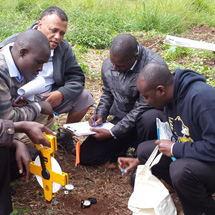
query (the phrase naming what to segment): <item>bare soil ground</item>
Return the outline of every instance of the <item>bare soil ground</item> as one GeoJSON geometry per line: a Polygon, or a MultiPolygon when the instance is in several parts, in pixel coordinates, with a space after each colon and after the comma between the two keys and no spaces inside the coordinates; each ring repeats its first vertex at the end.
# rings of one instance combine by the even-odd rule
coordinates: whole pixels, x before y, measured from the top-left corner
{"type": "MultiPolygon", "coordinates": [[[[75,215],[131,215],[131,213],[127,207],[128,200],[132,192],[132,190],[128,182],[130,175],[122,176],[116,165],[112,164],[107,164],[100,166],[90,167],[86,167],[79,165],[75,168],[75,157],[62,150],[58,150],[56,154],[56,158],[64,172],[68,173],[69,177],[69,183],[74,184],[74,190],[68,194],[64,194],[65,189],[61,189],[57,194],[56,199],[60,204],[47,203],[44,198],[43,190],[39,185],[34,176],[27,184],[20,180],[11,183],[17,193],[13,196],[14,210],[15,208],[14,214],[27,214],[31,215],[48,214],[57,214],[64,215],[68,214],[75,215]],[[97,198],[97,204],[92,204],[89,208],[81,209],[81,201],[89,198],[97,198]]],[[[87,62],[93,74],[99,74],[103,60],[108,56],[108,50],[92,50],[83,56],[89,61],[87,62]]],[[[203,25],[193,29],[188,33],[182,36],[187,38],[209,42],[215,42],[214,29],[203,25]]],[[[102,92],[101,88],[102,84],[100,78],[93,80],[86,78],[86,83],[94,96],[97,104],[102,92]]],[[[137,39],[145,46],[156,51],[161,51],[161,46],[163,43],[164,38],[160,38],[143,41],[143,37],[140,35],[137,39]]],[[[176,195],[172,189],[168,187],[177,208],[179,215],[184,215],[179,201],[176,195]]],[[[63,124],[65,121],[65,116],[61,116],[58,124],[63,124]]],[[[214,59],[210,62],[205,62],[209,65],[214,68],[214,59]]],[[[92,108],[86,117],[87,118],[93,110],[92,108]]],[[[182,59],[178,59],[179,64],[182,59]]],[[[79,140],[83,141],[83,137],[79,140]]]]}

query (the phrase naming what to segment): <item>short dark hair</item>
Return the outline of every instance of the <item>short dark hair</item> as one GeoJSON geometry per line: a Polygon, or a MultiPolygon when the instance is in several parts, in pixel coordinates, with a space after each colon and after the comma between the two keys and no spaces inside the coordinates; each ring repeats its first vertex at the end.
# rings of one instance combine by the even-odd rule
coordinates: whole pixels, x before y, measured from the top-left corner
{"type": "Polygon", "coordinates": [[[166,65],[161,64],[157,63],[149,63],[143,68],[139,75],[139,78],[144,78],[144,79],[149,87],[150,85],[150,88],[155,88],[159,85],[163,85],[167,86],[172,84],[173,82],[173,76],[172,74],[166,65]]]}
{"type": "Polygon", "coordinates": [[[135,56],[138,53],[137,44],[136,38],[133,35],[129,34],[121,34],[117,36],[116,36],[111,45],[111,49],[110,50],[113,55],[118,56],[124,56],[128,58],[135,56]]]}
{"type": "Polygon", "coordinates": [[[58,15],[59,18],[63,21],[64,21],[68,22],[68,18],[66,14],[61,8],[55,6],[51,6],[47,8],[42,12],[42,13],[40,17],[40,20],[44,17],[48,15],[50,15],[54,14],[58,15]]]}

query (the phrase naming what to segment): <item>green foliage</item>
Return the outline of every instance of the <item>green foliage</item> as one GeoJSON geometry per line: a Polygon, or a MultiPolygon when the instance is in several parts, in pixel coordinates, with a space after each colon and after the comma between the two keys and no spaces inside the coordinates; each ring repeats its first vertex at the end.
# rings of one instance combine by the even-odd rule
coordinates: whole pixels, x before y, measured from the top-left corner
{"type": "Polygon", "coordinates": [[[22,215],[26,214],[29,210],[28,208],[18,208],[14,209],[12,213],[9,215],[22,215]]]}
{"type": "Polygon", "coordinates": [[[154,30],[165,33],[174,34],[184,32],[194,26],[201,24],[207,24],[211,26],[215,26],[215,0],[159,0],[161,1],[153,0],[117,0],[113,1],[105,0],[66,0],[62,1],[58,0],[0,0],[0,41],[11,35],[18,32],[23,31],[31,24],[38,20],[42,11],[49,6],[54,5],[58,6],[65,10],[69,18],[69,22],[68,31],[65,37],[74,44],[78,44],[86,47],[99,48],[109,47],[114,37],[118,34],[124,32],[133,32],[136,30],[140,31],[144,30],[149,31],[154,30]]]}
{"type": "Polygon", "coordinates": [[[184,58],[189,55],[192,51],[193,50],[188,48],[182,47],[172,46],[168,45],[164,45],[163,47],[165,50],[163,56],[163,57],[166,62],[173,61],[178,58],[184,58]]]}

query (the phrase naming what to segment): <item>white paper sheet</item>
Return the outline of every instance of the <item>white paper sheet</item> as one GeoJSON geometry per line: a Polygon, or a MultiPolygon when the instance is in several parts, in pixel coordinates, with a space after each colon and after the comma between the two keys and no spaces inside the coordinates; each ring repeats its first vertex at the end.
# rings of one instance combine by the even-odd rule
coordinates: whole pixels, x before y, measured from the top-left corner
{"type": "Polygon", "coordinates": [[[69,130],[75,134],[75,135],[80,136],[95,134],[97,132],[90,131],[90,128],[104,128],[109,130],[115,125],[109,122],[102,123],[102,124],[95,127],[90,126],[88,122],[89,121],[85,121],[85,122],[72,123],[64,124],[63,127],[64,128],[69,130]]]}
{"type": "Polygon", "coordinates": [[[165,41],[165,43],[176,46],[191,48],[198,49],[213,51],[215,51],[215,44],[211,43],[207,43],[207,42],[193,40],[179,37],[167,35],[165,41]]]}
{"type": "Polygon", "coordinates": [[[23,97],[31,101],[34,101],[34,95],[39,93],[43,91],[44,91],[45,87],[45,79],[41,76],[37,76],[36,78],[24,85],[20,88],[17,91],[18,94],[21,95],[24,93],[23,97]]]}

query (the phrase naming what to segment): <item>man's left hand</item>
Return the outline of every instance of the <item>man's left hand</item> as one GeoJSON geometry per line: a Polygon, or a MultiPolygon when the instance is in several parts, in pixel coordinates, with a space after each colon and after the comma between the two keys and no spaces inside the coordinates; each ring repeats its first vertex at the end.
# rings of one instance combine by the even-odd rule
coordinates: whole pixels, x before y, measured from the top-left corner
{"type": "Polygon", "coordinates": [[[61,92],[59,91],[55,91],[51,92],[42,96],[47,99],[44,100],[47,101],[51,104],[52,108],[53,108],[60,104],[63,100],[63,96],[61,92]]]}
{"type": "Polygon", "coordinates": [[[91,128],[90,130],[95,132],[97,133],[93,135],[93,137],[99,140],[105,140],[111,138],[112,136],[109,130],[102,128],[91,128]]]}
{"type": "Polygon", "coordinates": [[[12,145],[16,150],[16,159],[20,175],[21,173],[22,175],[24,170],[23,165],[24,165],[26,170],[25,175],[26,173],[25,177],[26,175],[26,180],[27,182],[30,178],[30,170],[29,163],[32,161],[29,153],[27,148],[24,143],[23,143],[19,141],[14,139],[12,143],[12,145]]]}
{"type": "Polygon", "coordinates": [[[160,152],[161,152],[165,155],[169,157],[170,157],[172,156],[171,151],[171,147],[174,142],[169,140],[157,140],[156,139],[155,144],[159,146],[159,148],[160,152]]]}

